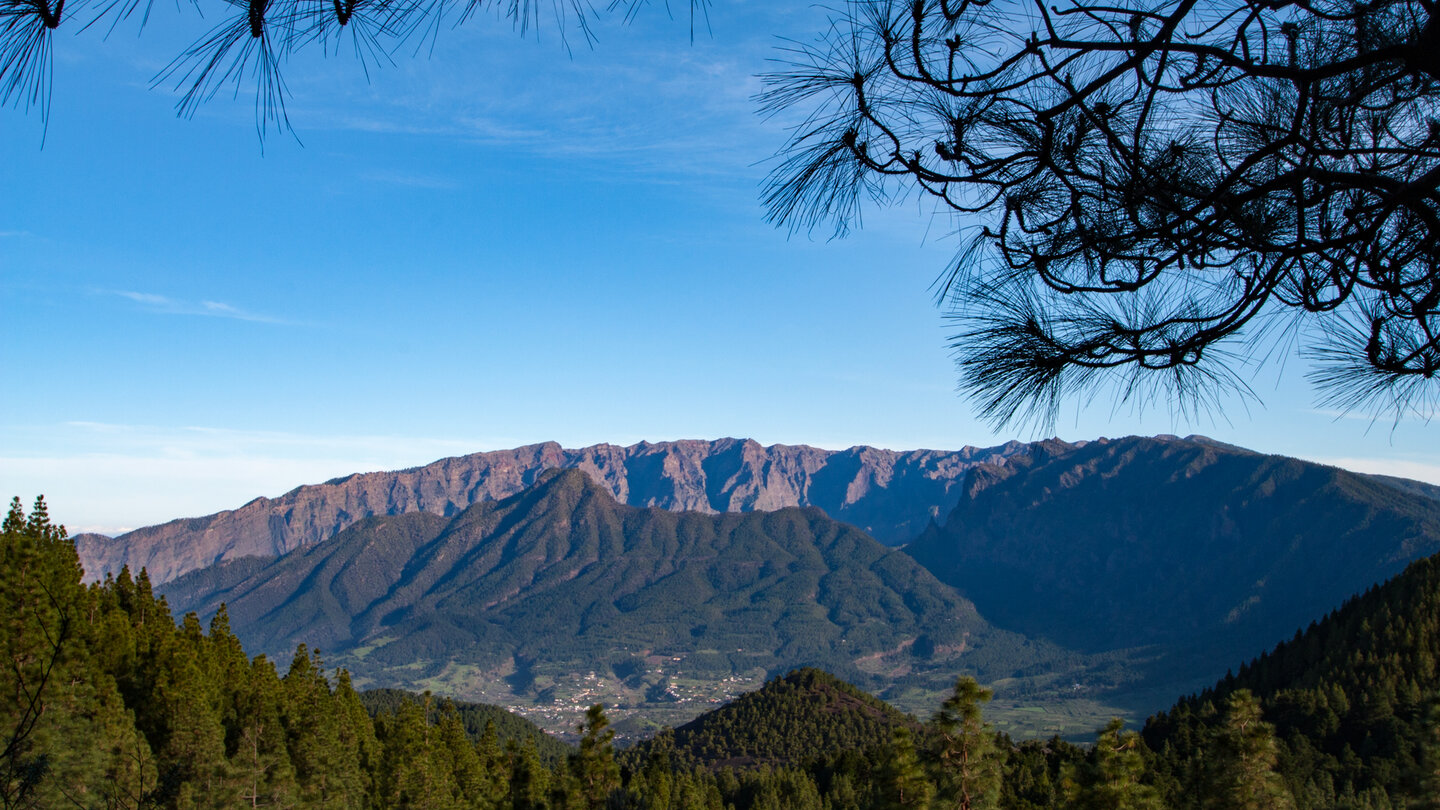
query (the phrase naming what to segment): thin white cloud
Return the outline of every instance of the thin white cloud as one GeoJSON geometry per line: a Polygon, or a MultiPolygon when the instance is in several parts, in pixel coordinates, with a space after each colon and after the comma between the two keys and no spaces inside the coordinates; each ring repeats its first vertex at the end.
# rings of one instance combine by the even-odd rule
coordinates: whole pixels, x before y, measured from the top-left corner
{"type": "Polygon", "coordinates": [[[303,128],[327,128],[448,138],[534,156],[586,162],[588,173],[613,171],[632,180],[721,176],[750,180],[756,173],[755,164],[771,155],[784,137],[776,123],[758,118],[752,96],[761,88],[755,74],[765,69],[775,43],[770,32],[730,31],[690,42],[683,28],[657,20],[655,27],[617,27],[602,46],[560,59],[554,47],[518,39],[510,32],[479,25],[446,35],[433,58],[402,62],[376,83],[337,99],[334,85],[294,71],[292,117],[303,128]]]}
{"type": "Polygon", "coordinates": [[[193,315],[224,318],[258,323],[279,324],[289,324],[290,322],[268,315],[252,312],[230,304],[206,299],[195,302],[182,300],[159,294],[127,290],[108,290],[104,292],[129,300],[144,307],[149,311],[160,314],[179,315],[193,315]]]}
{"type": "Polygon", "coordinates": [[[115,294],[133,301],[155,307],[161,307],[174,306],[175,302],[165,296],[129,291],[116,291],[115,294]]]}
{"type": "Polygon", "coordinates": [[[207,313],[225,317],[235,317],[244,318],[246,314],[231,305],[220,302],[206,300],[200,302],[201,306],[207,313]]]}
{"type": "Polygon", "coordinates": [[[44,494],[52,512],[71,531],[119,532],[135,527],[236,508],[258,496],[275,497],[293,488],[359,472],[408,468],[446,457],[524,443],[386,435],[312,435],[279,431],[240,430],[199,426],[173,427],[74,421],[44,428],[0,427],[0,495],[15,495],[27,502],[37,494],[44,494]],[[43,434],[44,444],[27,448],[33,438],[43,434]]]}
{"type": "Polygon", "coordinates": [[[1309,460],[1362,473],[1384,475],[1415,480],[1440,485],[1440,459],[1432,460],[1417,460],[1349,457],[1313,457],[1309,460]]]}
{"type": "Polygon", "coordinates": [[[461,135],[473,141],[509,145],[544,144],[553,139],[554,133],[546,129],[537,127],[519,127],[501,117],[494,118],[471,114],[457,116],[449,130],[450,134],[461,135]]]}
{"type": "MultiPolygon", "coordinates": [[[[308,113],[314,120],[306,119],[307,128],[321,128],[327,126],[332,129],[346,130],[378,134],[394,134],[429,137],[434,136],[452,136],[459,133],[453,126],[431,125],[417,125],[375,116],[366,116],[347,113],[331,113],[321,110],[315,110],[308,113]]],[[[300,112],[292,114],[298,117],[300,112]]]]}

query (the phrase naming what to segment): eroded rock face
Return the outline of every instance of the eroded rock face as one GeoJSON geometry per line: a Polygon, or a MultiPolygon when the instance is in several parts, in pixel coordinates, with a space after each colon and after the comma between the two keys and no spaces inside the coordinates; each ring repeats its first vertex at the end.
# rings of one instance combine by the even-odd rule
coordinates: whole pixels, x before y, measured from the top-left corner
{"type": "Polygon", "coordinates": [[[980,464],[998,465],[1030,446],[1016,441],[998,447],[898,452],[862,446],[836,452],[805,446],[762,446],[752,440],[720,439],[637,444],[627,447],[605,444],[569,450],[553,442],[450,458],[408,470],[357,474],[316,485],[303,486],[275,499],[258,498],[235,510],[138,529],[115,538],[92,534],[76,536],[76,545],[88,579],[97,579],[128,564],[133,571],[145,567],[153,582],[160,583],[221,561],[248,556],[275,556],[328,538],[365,517],[421,511],[450,516],[477,502],[502,499],[533,485],[545,469],[578,467],[625,505],[704,512],[771,511],[792,506],[816,506],[833,518],[858,526],[889,546],[908,542],[934,520],[943,521],[958,501],[967,471],[980,464]]]}

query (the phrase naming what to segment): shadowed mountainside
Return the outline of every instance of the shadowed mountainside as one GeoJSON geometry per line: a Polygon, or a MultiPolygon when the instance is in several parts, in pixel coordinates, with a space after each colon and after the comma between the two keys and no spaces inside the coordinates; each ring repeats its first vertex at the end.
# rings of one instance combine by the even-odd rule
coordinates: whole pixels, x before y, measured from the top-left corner
{"type": "Polygon", "coordinates": [[[1041,444],[1001,466],[984,466],[971,472],[964,495],[942,528],[931,527],[905,551],[976,603],[978,610],[997,626],[1089,652],[1144,645],[1166,648],[1173,677],[1187,678],[1191,688],[1216,680],[1231,663],[1256,655],[1364,589],[1398,574],[1408,562],[1440,551],[1440,502],[1388,480],[1288,458],[1260,454],[1219,444],[1157,437],[1102,440],[1080,447],[1041,444]]]}
{"type": "Polygon", "coordinates": [[[965,473],[979,463],[998,463],[1027,447],[1018,441],[987,449],[892,451],[861,446],[841,451],[782,445],[763,447],[752,440],[720,439],[637,444],[627,447],[603,444],[576,450],[564,449],[554,442],[444,459],[425,466],[401,471],[358,474],[296,489],[276,499],[258,498],[237,509],[138,529],[115,538],[89,533],[74,538],[88,580],[97,580],[127,564],[132,570],[146,569],[157,584],[222,561],[250,556],[275,556],[325,539],[366,517],[417,512],[453,516],[476,502],[506,498],[534,484],[546,469],[580,468],[624,505],[713,513],[775,510],[793,506],[815,506],[890,545],[904,544],[955,505],[965,473]]]}

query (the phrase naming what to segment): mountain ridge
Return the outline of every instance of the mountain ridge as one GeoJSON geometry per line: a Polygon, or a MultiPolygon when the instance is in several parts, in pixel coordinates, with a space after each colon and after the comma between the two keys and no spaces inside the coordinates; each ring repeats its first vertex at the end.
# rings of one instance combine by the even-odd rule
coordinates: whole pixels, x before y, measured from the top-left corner
{"type": "Polygon", "coordinates": [[[1154,644],[1193,651],[1193,689],[1224,674],[1203,669],[1255,656],[1353,595],[1396,575],[1411,561],[1440,551],[1440,501],[1386,480],[1319,464],[1193,441],[1135,437],[1051,452],[1043,447],[1000,465],[980,465],[967,476],[964,495],[943,525],[931,527],[904,550],[938,577],[975,602],[982,615],[998,626],[1030,636],[1057,640],[1081,652],[1154,644]]]}
{"type": "Polygon", "coordinates": [[[144,527],[113,538],[95,534],[76,535],[76,546],[89,582],[128,566],[134,571],[144,567],[156,584],[225,560],[251,556],[275,556],[328,538],[365,517],[419,511],[451,517],[479,500],[497,500],[525,489],[547,468],[583,468],[623,504],[699,512],[770,511],[789,506],[818,506],[832,517],[855,525],[888,545],[902,545],[955,505],[965,472],[978,463],[1000,463],[1029,446],[1016,440],[991,448],[967,447],[957,451],[922,450],[894,451],[860,445],[843,450],[825,450],[804,445],[762,445],[750,439],[728,439],[640,443],[625,447],[605,443],[571,450],[552,442],[446,458],[403,470],[349,474],[318,484],[299,486],[276,498],[255,498],[236,509],[144,527]]]}
{"type": "MultiPolygon", "coordinates": [[[[968,660],[1005,682],[1007,697],[1102,702],[1142,715],[1223,674],[1219,667],[1261,652],[1345,599],[1440,545],[1440,503],[1373,477],[1198,439],[1160,436],[1097,440],[1082,445],[1053,440],[1032,443],[994,463],[971,464],[962,482],[946,490],[958,499],[943,527],[932,520],[912,543],[883,557],[866,534],[814,507],[723,514],[629,506],[580,468],[538,470],[533,486],[502,501],[481,501],[450,517],[421,512],[363,518],[325,542],[303,546],[279,558],[237,559],[161,585],[177,609],[208,613],[223,601],[259,651],[279,656],[299,640],[356,656],[352,668],[383,683],[413,688],[472,689],[477,679],[531,703],[594,690],[580,679],[636,681],[616,688],[628,701],[662,701],[672,682],[642,674],[669,668],[673,650],[712,687],[744,672],[752,681],[782,666],[816,665],[872,687],[888,684],[907,706],[937,684],[906,680],[978,640],[929,632],[889,606],[906,604],[905,587],[930,587],[929,605],[965,603],[991,635],[989,652],[968,660]],[[836,578],[822,573],[837,542],[872,569],[836,578]],[[692,559],[726,550],[741,535],[749,556],[712,563],[692,559]],[[882,626],[887,640],[862,654],[854,648],[882,626]],[[836,612],[847,590],[853,603],[836,612]]],[[[1016,699],[995,706],[1029,725],[1016,699]]]]}

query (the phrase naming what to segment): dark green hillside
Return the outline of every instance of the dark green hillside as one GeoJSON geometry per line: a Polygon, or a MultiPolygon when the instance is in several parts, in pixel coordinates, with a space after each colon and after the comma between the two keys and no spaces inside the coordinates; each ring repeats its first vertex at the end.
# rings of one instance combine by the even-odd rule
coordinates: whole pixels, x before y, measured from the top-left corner
{"type": "Polygon", "coordinates": [[[758,765],[802,765],[837,751],[851,750],[875,752],[891,742],[894,730],[903,727],[918,731],[921,724],[886,703],[823,671],[805,668],[768,682],[764,687],[629,750],[626,758],[642,764],[653,752],[665,751],[675,764],[693,767],[750,767],[758,765]]]}
{"type": "Polygon", "coordinates": [[[503,501],[479,503],[449,520],[419,513],[363,521],[328,541],[277,559],[265,568],[223,567],[189,575],[163,588],[177,608],[208,613],[225,600],[237,634],[261,651],[280,656],[300,642],[314,642],[368,685],[418,686],[491,703],[514,701],[579,708],[592,699],[623,706],[671,706],[689,717],[728,694],[712,691],[734,675],[757,685],[766,677],[799,666],[818,666],[875,690],[902,683],[910,690],[943,690],[962,669],[988,681],[1064,670],[1066,689],[1085,663],[1047,644],[1036,644],[990,627],[970,604],[910,559],[814,508],[717,515],[625,507],[578,470],[548,473],[539,485],[503,501]]]}
{"type": "Polygon", "coordinates": [[[1090,652],[1152,644],[1166,655],[1150,674],[1151,684],[1171,684],[1177,692],[1213,681],[1231,663],[1257,654],[1364,589],[1399,573],[1409,561],[1440,550],[1440,503],[1375,479],[1293,459],[1263,455],[1212,443],[1162,438],[1129,438],[1074,447],[1060,444],[972,472],[967,491],[943,528],[933,528],[905,549],[941,579],[968,596],[995,625],[1090,652]]]}
{"type": "Polygon", "coordinates": [[[327,652],[351,646],[352,635],[348,628],[351,617],[387,594],[399,561],[407,559],[446,528],[447,519],[424,512],[366,519],[336,536],[330,543],[310,546],[280,558],[246,558],[195,571],[162,587],[167,599],[183,612],[192,610],[208,618],[222,603],[226,605],[234,627],[240,628],[246,643],[273,656],[283,655],[302,642],[327,652]]]}
{"type": "Polygon", "coordinates": [[[473,742],[481,742],[488,729],[493,729],[500,745],[512,743],[519,748],[528,743],[534,745],[542,761],[551,766],[563,762],[575,749],[544,731],[533,723],[503,708],[486,704],[435,698],[398,689],[374,689],[358,693],[359,700],[372,718],[381,715],[398,715],[404,702],[424,707],[429,703],[428,722],[439,724],[442,716],[442,706],[447,703],[453,706],[466,733],[473,742]]]}
{"type": "Polygon", "coordinates": [[[1238,690],[1249,690],[1263,702],[1265,719],[1274,724],[1280,745],[1280,767],[1302,808],[1403,806],[1385,802],[1403,797],[1440,797],[1440,645],[1440,556],[1417,561],[1398,577],[1355,598],[1330,615],[1209,689],[1152,718],[1144,733],[1152,748],[1165,749],[1176,775],[1183,778],[1202,757],[1206,730],[1216,723],[1216,708],[1238,690]]]}

